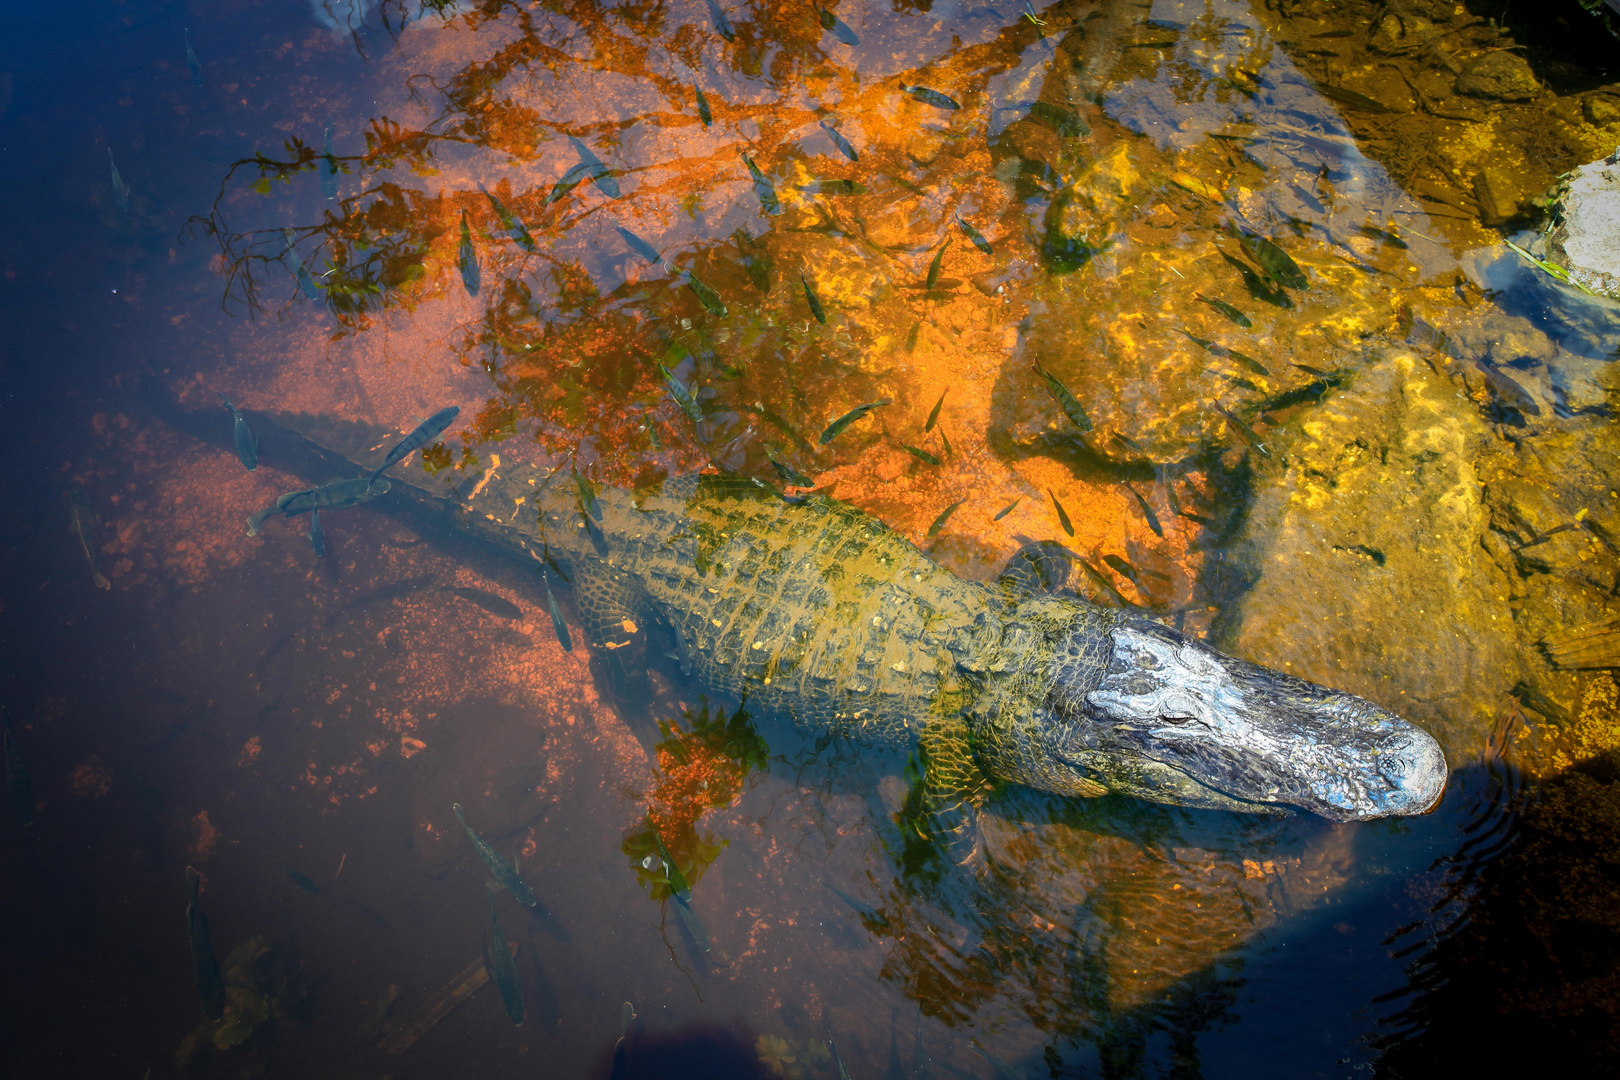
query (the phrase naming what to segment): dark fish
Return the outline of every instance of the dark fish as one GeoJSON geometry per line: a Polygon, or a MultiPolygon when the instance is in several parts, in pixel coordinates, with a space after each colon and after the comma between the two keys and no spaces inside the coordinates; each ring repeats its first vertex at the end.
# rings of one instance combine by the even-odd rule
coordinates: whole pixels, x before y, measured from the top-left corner
{"type": "Polygon", "coordinates": [[[314,553],[318,559],[324,555],[324,530],[320,522],[317,508],[311,510],[311,525],[308,533],[314,553]]]}
{"type": "Polygon", "coordinates": [[[344,902],[365,917],[375,928],[386,931],[391,931],[395,929],[395,925],[388,918],[361,902],[351,897],[346,897],[344,902]]]}
{"type": "Polygon", "coordinates": [[[818,123],[827,133],[837,149],[853,162],[858,162],[859,156],[852,144],[835,128],[827,120],[823,120],[818,123]]]}
{"type": "Polygon", "coordinates": [[[828,444],[854,422],[865,416],[875,408],[891,404],[891,400],[887,398],[859,405],[849,411],[829,424],[819,437],[819,443],[824,446],[828,444]]]}
{"type": "Polygon", "coordinates": [[[941,463],[940,459],[928,451],[903,443],[899,443],[900,447],[915,457],[931,465],[939,466],[941,463]]]}
{"type": "Polygon", "coordinates": [[[1271,456],[1254,429],[1238,418],[1222,406],[1216,405],[1214,410],[1222,415],[1245,442],[1265,456],[1271,456]]]}
{"type": "Polygon", "coordinates": [[[1405,250],[1409,249],[1409,245],[1401,238],[1393,232],[1370,225],[1361,225],[1358,230],[1362,235],[1375,239],[1395,248],[1405,250]]]}
{"type": "Polygon", "coordinates": [[[705,128],[711,125],[713,117],[711,109],[707,99],[700,87],[694,84],[699,117],[705,128]]]}
{"type": "Polygon", "coordinates": [[[1071,393],[1057,378],[1035,362],[1031,366],[1043,380],[1050,394],[1073,424],[1082,432],[1092,431],[1093,425],[1078,402],[1071,393]]]}
{"type": "Polygon", "coordinates": [[[944,449],[947,456],[951,456],[953,451],[943,428],[939,428],[939,435],[944,449]]]}
{"type": "Polygon", "coordinates": [[[796,487],[814,487],[814,481],[777,457],[775,452],[767,445],[765,451],[767,458],[785,482],[796,487]]]}
{"type": "Polygon", "coordinates": [[[752,284],[762,292],[768,294],[771,290],[770,267],[768,256],[759,252],[755,243],[746,230],[739,228],[733,235],[737,245],[740,258],[752,284]]]}
{"type": "Polygon", "coordinates": [[[653,265],[659,264],[660,260],[658,253],[652,246],[636,234],[620,225],[615,225],[616,230],[632,251],[653,265]]]}
{"type": "Polygon", "coordinates": [[[1059,518],[1060,524],[1066,533],[1072,538],[1075,534],[1073,526],[1065,510],[1059,501],[1054,492],[1049,489],[1049,495],[1050,495],[1059,518]]]}
{"type": "Polygon", "coordinates": [[[546,201],[547,207],[567,195],[571,190],[590,176],[594,167],[581,162],[568,169],[553,187],[546,201]]]}
{"type": "Polygon", "coordinates": [[[976,229],[959,215],[955,214],[956,221],[962,231],[979,250],[986,254],[993,254],[993,248],[990,242],[976,229]]]}
{"type": "Polygon", "coordinates": [[[996,514],[992,520],[997,521],[1001,520],[1009,514],[1021,501],[1023,497],[1017,497],[1010,503],[996,514]]]}
{"type": "Polygon", "coordinates": [[[1247,379],[1213,369],[1210,373],[1227,380],[1239,388],[1255,393],[1265,393],[1258,385],[1247,379]]]}
{"type": "Polygon", "coordinates": [[[531,889],[521,878],[513,867],[467,825],[459,803],[453,803],[453,810],[496,883],[503,887],[522,903],[531,908],[536,907],[538,901],[531,889]]]}
{"type": "Polygon", "coordinates": [[[803,272],[799,273],[805,296],[812,314],[820,324],[825,325],[827,320],[825,310],[822,303],[803,272]]]}
{"type": "Polygon", "coordinates": [[[918,321],[914,321],[908,332],[906,340],[905,349],[908,354],[914,351],[918,340],[922,323],[919,319],[918,321]]]}
{"type": "Polygon", "coordinates": [[[836,1066],[838,1070],[838,1080],[851,1080],[850,1075],[842,1060],[834,1040],[829,1036],[828,1043],[830,1049],[836,1066]]]}
{"type": "Polygon", "coordinates": [[[891,924],[886,915],[828,883],[823,882],[824,886],[835,894],[857,913],[865,923],[871,926],[883,929],[889,928],[891,924]]]}
{"type": "Polygon", "coordinates": [[[599,523],[604,519],[594,486],[589,479],[580,475],[575,471],[574,478],[579,495],[580,505],[583,513],[592,518],[599,523]]]}
{"type": "Polygon", "coordinates": [[[926,278],[926,289],[933,290],[938,283],[942,267],[943,256],[951,241],[947,239],[936,253],[929,266],[926,278]]]}
{"type": "Polygon", "coordinates": [[[339,166],[332,148],[332,140],[335,124],[330,118],[325,126],[323,138],[323,154],[319,169],[319,178],[323,197],[329,201],[335,199],[338,193],[337,180],[339,166]]]}
{"type": "Polygon", "coordinates": [[[100,517],[86,491],[78,485],[71,485],[63,495],[69,516],[70,527],[79,540],[89,566],[95,586],[100,589],[110,590],[110,582],[98,571],[92,539],[95,530],[100,524],[100,517]]]}
{"type": "Polygon", "coordinates": [[[700,921],[680,893],[676,892],[672,897],[678,916],[696,945],[706,954],[712,951],[710,937],[700,921]]]}
{"type": "Polygon", "coordinates": [[[800,191],[808,194],[823,195],[836,195],[853,196],[867,193],[868,189],[854,180],[846,179],[832,179],[815,181],[798,186],[800,191]]]}
{"type": "Polygon", "coordinates": [[[609,167],[603,162],[578,138],[570,135],[568,137],[580,159],[581,164],[585,167],[585,175],[594,182],[601,191],[610,198],[617,199],[621,197],[621,190],[609,167]]]}
{"type": "Polygon", "coordinates": [[[1252,322],[1243,312],[1226,302],[1215,298],[1210,298],[1200,294],[1195,294],[1196,299],[1212,307],[1233,322],[1245,328],[1252,328],[1252,322]]]}
{"type": "Polygon", "coordinates": [[[1260,362],[1237,350],[1223,347],[1224,356],[1254,373],[1266,377],[1270,377],[1270,372],[1260,362]]]}
{"type": "Polygon", "coordinates": [[[1475,360],[1475,366],[1483,375],[1494,393],[1512,407],[1532,416],[1538,416],[1542,413],[1535,400],[1524,387],[1499,369],[1489,365],[1480,360],[1475,360]]]}
{"type": "Polygon", "coordinates": [[[669,370],[660,364],[658,368],[672,396],[680,408],[695,424],[703,422],[703,414],[697,402],[686,386],[669,370]]]}
{"type": "Polygon", "coordinates": [[[465,208],[460,216],[460,241],[458,255],[458,264],[464,287],[470,296],[477,296],[481,282],[480,269],[467,220],[465,208]]]}
{"type": "Polygon", "coordinates": [[[309,299],[318,301],[321,297],[320,289],[296,250],[296,234],[292,228],[284,227],[280,230],[285,243],[285,256],[290,262],[294,276],[302,293],[309,299]]]}
{"type": "Polygon", "coordinates": [[[1279,288],[1273,290],[1249,265],[1221,250],[1221,257],[1242,275],[1245,287],[1251,297],[1284,309],[1291,309],[1295,306],[1291,298],[1279,288]]]}
{"type": "Polygon", "coordinates": [[[248,534],[256,537],[260,525],[269,517],[280,514],[290,517],[320,509],[336,510],[345,509],[386,493],[392,488],[385,477],[372,482],[364,477],[332,482],[319,488],[283,494],[270,506],[248,518],[248,534]]]}
{"type": "Polygon", "coordinates": [[[925,433],[932,431],[938,421],[944,400],[948,390],[943,392],[928,416],[924,429],[925,433]]]}
{"type": "Polygon", "coordinates": [[[233,425],[233,436],[235,448],[240,462],[247,471],[255,471],[257,464],[257,441],[241,413],[221,392],[219,395],[226,408],[232,412],[234,420],[233,425]]]}
{"type": "MultiPolygon", "coordinates": [[[[1324,83],[1316,85],[1316,89],[1326,96],[1358,110],[1375,113],[1386,113],[1391,111],[1388,106],[1365,95],[1334,85],[1324,83]]],[[[1324,55],[1339,55],[1330,52],[1324,55]]]]}
{"type": "Polygon", "coordinates": [[[1164,486],[1170,510],[1176,515],[1204,526],[1210,526],[1214,523],[1209,518],[1187,511],[1180,505],[1175,492],[1173,484],[1167,482],[1164,486]]]}
{"type": "Polygon", "coordinates": [[[1135,567],[1120,557],[1112,554],[1102,556],[1104,562],[1135,585],[1140,585],[1138,572],[1135,567]]]}
{"type": "Polygon", "coordinates": [[[782,211],[781,205],[774,193],[774,186],[771,180],[765,176],[749,156],[745,152],[741,156],[753,179],[755,191],[764,212],[768,215],[779,215],[782,211]]]}
{"type": "Polygon", "coordinates": [[[903,82],[898,85],[901,92],[908,94],[920,102],[946,111],[956,111],[962,108],[960,104],[941,92],[920,85],[906,86],[903,82]]]}
{"type": "Polygon", "coordinates": [[[832,33],[835,38],[846,45],[854,47],[859,45],[859,38],[851,28],[827,9],[816,5],[820,22],[823,28],[832,33]]]}
{"type": "Polygon", "coordinates": [[[525,1016],[525,1006],[515,960],[508,947],[507,941],[499,923],[495,905],[494,889],[486,884],[486,893],[490,914],[492,942],[491,958],[494,977],[506,1013],[514,1026],[521,1026],[525,1016]]]}
{"type": "Polygon", "coordinates": [[[545,587],[552,624],[560,644],[565,652],[572,653],[571,635],[549,585],[549,577],[543,568],[542,576],[545,587]]]}
{"type": "Polygon", "coordinates": [[[1304,290],[1309,288],[1308,279],[1302,270],[1286,252],[1271,241],[1263,237],[1244,233],[1234,228],[1230,231],[1234,237],[1266,275],[1280,286],[1304,290]]]}
{"type": "Polygon", "coordinates": [[[1337,377],[1334,374],[1318,368],[1309,365],[1294,363],[1293,366],[1309,374],[1321,379],[1329,379],[1337,377]]]}
{"type": "Polygon", "coordinates": [[[306,876],[283,863],[278,862],[277,864],[287,877],[300,889],[311,895],[319,895],[321,891],[318,885],[306,876]]]}
{"type": "Polygon", "coordinates": [[[120,212],[128,212],[130,204],[130,189],[123,180],[114,160],[110,146],[108,150],[111,169],[111,180],[115,205],[120,212]]]}
{"type": "Polygon", "coordinates": [[[222,1018],[226,1000],[225,988],[211,942],[208,920],[199,903],[200,874],[195,868],[188,866],[186,872],[189,889],[189,900],[186,911],[192,964],[195,984],[206,1019],[216,1022],[222,1018]]]}
{"type": "Polygon", "coordinates": [[[510,212],[497,196],[480,185],[480,189],[486,195],[508,235],[521,249],[533,253],[536,249],[535,242],[520,218],[510,212]]]}
{"type": "Polygon", "coordinates": [[[21,828],[33,825],[35,814],[35,802],[30,774],[14,737],[9,711],[0,706],[0,720],[3,724],[3,738],[7,789],[13,811],[21,828]]]}
{"type": "Polygon", "coordinates": [[[925,534],[926,538],[933,538],[939,534],[955,511],[968,500],[964,498],[948,506],[940,513],[929,527],[925,534]]]}
{"type": "Polygon", "coordinates": [[[1038,100],[1028,103],[1028,115],[1051,127],[1060,137],[1085,137],[1090,135],[1091,129],[1077,114],[1070,110],[1048,102],[1038,100]]]}
{"type": "Polygon", "coordinates": [[[1131,484],[1124,482],[1124,486],[1136,500],[1151,530],[1162,539],[1164,534],[1161,524],[1156,514],[1150,505],[1141,494],[1137,492],[1131,484]]]}
{"type": "Polygon", "coordinates": [[[454,586],[443,589],[497,616],[515,621],[522,619],[523,613],[518,606],[498,595],[475,587],[454,586]]]}
{"type": "Polygon", "coordinates": [[[184,33],[185,48],[187,63],[190,75],[195,85],[201,88],[204,84],[203,71],[199,60],[189,40],[189,28],[185,28],[184,33]]]}
{"type": "Polygon", "coordinates": [[[715,0],[707,0],[707,4],[714,29],[726,40],[730,42],[735,40],[735,31],[724,13],[717,4],[715,0]]]}
{"type": "Polygon", "coordinates": [[[717,318],[725,318],[727,311],[725,305],[714,291],[689,271],[683,270],[682,273],[685,279],[685,283],[697,297],[704,308],[717,318]]]}
{"type": "Polygon", "coordinates": [[[1139,606],[1127,598],[1119,591],[1110,578],[1085,559],[1076,556],[1075,561],[1114,601],[1118,607],[1129,609],[1133,609],[1139,606]]]}
{"type": "Polygon", "coordinates": [[[666,877],[666,882],[677,899],[690,900],[691,889],[676,861],[667,848],[655,827],[652,831],[652,836],[658,856],[662,862],[666,877]]]}
{"type": "Polygon", "coordinates": [[[420,424],[389,451],[383,462],[371,475],[370,482],[374,483],[382,473],[408,456],[412,452],[434,440],[454,422],[460,411],[458,406],[451,406],[439,410],[420,424]]]}

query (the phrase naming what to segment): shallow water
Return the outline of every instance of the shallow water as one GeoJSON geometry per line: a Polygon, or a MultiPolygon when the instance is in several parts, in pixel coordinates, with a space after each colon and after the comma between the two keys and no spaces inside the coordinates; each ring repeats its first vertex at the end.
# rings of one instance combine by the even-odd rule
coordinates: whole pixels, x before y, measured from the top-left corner
{"type": "Polygon", "coordinates": [[[1578,32],[1457,6],[1395,17],[1374,6],[1119,4],[841,4],[829,30],[812,7],[723,7],[731,41],[703,3],[356,9],[345,4],[16,10],[17,39],[0,47],[7,445],[0,475],[0,693],[33,785],[34,824],[5,821],[3,1062],[11,1075],[609,1075],[621,1033],[624,1075],[838,1076],[929,1076],[1402,1076],[1489,1059],[1475,1027],[1495,1016],[1551,1061],[1613,1062],[1620,931],[1613,867],[1620,848],[1620,656],[1595,632],[1617,616],[1620,464],[1613,435],[1617,309],[1557,284],[1501,242],[1537,248],[1537,195],[1620,141],[1620,102],[1578,32]],[[1099,605],[1136,604],[1238,656],[1369,697],[1435,734],[1454,770],[1444,801],[1425,817],[1347,826],[999,789],[986,801],[982,876],[929,871],[897,826],[911,764],[904,755],[803,734],[702,695],[669,659],[618,695],[587,652],[568,588],[552,581],[576,649],[561,649],[535,567],[507,559],[395,494],[326,514],[319,558],[298,518],[242,525],[279,494],[330,481],[298,433],[337,419],[403,430],[450,403],[463,411],[446,436],[406,462],[470,505],[499,470],[532,463],[626,486],[711,466],[778,482],[770,456],[893,526],[959,575],[989,581],[1025,541],[1058,540],[1090,564],[1068,586],[1099,605]],[[536,908],[496,898],[522,981],[526,1021],[514,1028],[484,973],[491,939],[482,865],[451,805],[535,888],[536,908]],[[191,865],[229,988],[224,1025],[204,1024],[183,927],[191,865]],[[1460,93],[1476,63],[1524,41],[1540,89],[1530,102],[1460,93]],[[242,468],[222,392],[259,433],[257,469],[242,468]],[[84,540],[110,587],[97,589],[68,513],[76,489],[96,512],[84,540]],[[685,914],[655,869],[661,842],[693,888],[685,914]],[[1045,389],[1043,369],[1074,393],[1086,433],[1045,389]],[[833,419],[880,398],[886,403],[823,443],[833,419]]]}

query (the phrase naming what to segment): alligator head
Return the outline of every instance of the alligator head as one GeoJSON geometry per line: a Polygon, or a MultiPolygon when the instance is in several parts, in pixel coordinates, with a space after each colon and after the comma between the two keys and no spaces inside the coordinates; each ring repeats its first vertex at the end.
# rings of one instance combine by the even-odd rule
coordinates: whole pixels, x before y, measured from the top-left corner
{"type": "Polygon", "coordinates": [[[1408,722],[1366,700],[1222,654],[1167,627],[1142,619],[1126,619],[1108,628],[1106,646],[1090,627],[1053,656],[1046,750],[1073,782],[1072,791],[1106,789],[1165,803],[1251,812],[1277,812],[1283,807],[1301,808],[1338,822],[1423,813],[1439,800],[1447,778],[1447,765],[1436,740],[1408,722]]]}

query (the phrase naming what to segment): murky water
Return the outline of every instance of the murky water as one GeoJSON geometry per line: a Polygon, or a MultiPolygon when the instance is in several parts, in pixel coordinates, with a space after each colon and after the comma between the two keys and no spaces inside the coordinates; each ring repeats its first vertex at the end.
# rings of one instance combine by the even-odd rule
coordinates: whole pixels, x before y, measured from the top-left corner
{"type": "Polygon", "coordinates": [[[720,1076],[1406,1076],[1488,1059],[1477,1028],[1499,1018],[1547,1059],[1613,1063],[1617,1045],[1620,690],[1612,676],[1620,546],[1615,307],[1558,284],[1502,242],[1535,247],[1546,190],[1620,141],[1598,23],[1495,23],[1496,8],[1235,3],[751,6],[689,2],[359,8],[343,3],[18,10],[0,75],[7,444],[0,479],[0,693],[32,785],[4,824],[4,1057],[12,1075],[720,1076]],[[507,560],[397,492],[322,515],[324,555],[312,550],[306,517],[242,523],[281,494],[337,479],[306,442],[347,422],[405,430],[447,404],[460,418],[404,467],[470,506],[500,472],[534,464],[625,487],[706,468],[816,488],[879,516],[960,576],[989,581],[1025,542],[1058,541],[1079,557],[1067,586],[1101,606],[1135,605],[1238,656],[1370,698],[1434,733],[1454,770],[1442,805],[1425,817],[1348,826],[997,789],[985,802],[983,873],[921,871],[899,813],[916,765],[903,754],[800,733],[701,694],[671,657],[619,684],[587,650],[569,589],[551,580],[575,648],[561,648],[536,564],[507,560]],[[494,909],[515,955],[525,1022],[514,1027],[496,986],[486,869],[451,806],[533,886],[534,908],[499,892],[494,909]],[[224,1018],[205,1022],[186,939],[189,864],[225,980],[224,1018]],[[256,470],[243,469],[222,392],[258,434],[256,470]],[[883,401],[829,438],[835,418],[883,401]],[[675,900],[665,856],[691,888],[675,900]]]}

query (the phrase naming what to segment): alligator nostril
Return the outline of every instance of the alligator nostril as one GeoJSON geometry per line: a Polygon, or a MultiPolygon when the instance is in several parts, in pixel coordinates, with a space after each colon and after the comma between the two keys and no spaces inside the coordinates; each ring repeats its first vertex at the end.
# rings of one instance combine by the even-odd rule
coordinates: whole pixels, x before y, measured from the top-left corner
{"type": "Polygon", "coordinates": [[[1437,742],[1424,732],[1415,730],[1392,737],[1380,746],[1377,769],[1391,787],[1389,798],[1391,809],[1398,813],[1421,813],[1431,808],[1439,799],[1445,787],[1448,771],[1444,756],[1437,742]]]}

